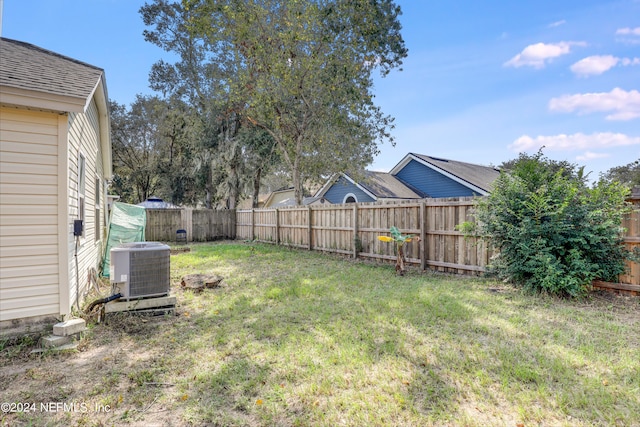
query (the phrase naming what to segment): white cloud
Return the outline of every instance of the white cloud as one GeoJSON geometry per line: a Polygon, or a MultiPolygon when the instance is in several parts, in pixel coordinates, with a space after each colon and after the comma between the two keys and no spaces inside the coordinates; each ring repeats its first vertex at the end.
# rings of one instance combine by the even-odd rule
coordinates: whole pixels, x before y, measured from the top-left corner
{"type": "Polygon", "coordinates": [[[582,42],[560,42],[551,44],[539,43],[531,45],[524,48],[522,52],[518,54],[502,65],[507,66],[511,66],[517,68],[523,66],[531,66],[538,69],[542,68],[554,58],[570,53],[572,46],[586,46],[586,43],[582,42]]]}
{"type": "Polygon", "coordinates": [[[589,56],[575,63],[569,69],[576,74],[584,76],[593,75],[598,75],[604,73],[618,64],[619,58],[609,55],[604,56],[589,56]]]}
{"type": "Polygon", "coordinates": [[[620,37],[615,40],[623,43],[634,44],[640,44],[640,27],[631,28],[627,27],[628,28],[621,28],[616,31],[616,35],[620,37]]]}
{"type": "Polygon", "coordinates": [[[575,63],[570,67],[571,71],[580,76],[586,77],[592,75],[599,75],[609,70],[617,65],[627,66],[640,65],[640,58],[620,58],[609,55],[597,56],[587,57],[575,63]]]}
{"type": "Polygon", "coordinates": [[[629,27],[625,28],[621,28],[616,31],[616,35],[629,35],[640,36],[640,27],[632,28],[627,28],[629,27]]]}
{"type": "Polygon", "coordinates": [[[585,161],[602,158],[607,158],[611,156],[610,154],[606,153],[597,153],[589,151],[588,151],[583,154],[576,157],[576,160],[581,161],[585,161]]]}
{"type": "Polygon", "coordinates": [[[547,149],[553,151],[571,151],[609,148],[621,146],[637,145],[640,144],[640,137],[633,137],[619,133],[604,132],[587,135],[582,133],[577,133],[570,135],[563,134],[548,136],[538,136],[534,138],[524,135],[515,140],[509,147],[512,150],[517,152],[537,150],[543,146],[547,149]]]}
{"type": "Polygon", "coordinates": [[[572,112],[576,111],[580,114],[586,114],[596,112],[613,112],[605,117],[608,120],[629,120],[640,118],[640,93],[636,90],[632,90],[628,92],[619,88],[614,88],[610,93],[590,93],[570,95],[564,95],[558,98],[552,98],[549,103],[549,109],[552,111],[567,112],[572,112]]]}
{"type": "Polygon", "coordinates": [[[548,25],[549,28],[552,28],[560,26],[566,23],[566,20],[561,20],[554,22],[548,25]]]}
{"type": "Polygon", "coordinates": [[[636,65],[640,65],[640,58],[623,58],[621,62],[622,65],[625,66],[636,65]]]}

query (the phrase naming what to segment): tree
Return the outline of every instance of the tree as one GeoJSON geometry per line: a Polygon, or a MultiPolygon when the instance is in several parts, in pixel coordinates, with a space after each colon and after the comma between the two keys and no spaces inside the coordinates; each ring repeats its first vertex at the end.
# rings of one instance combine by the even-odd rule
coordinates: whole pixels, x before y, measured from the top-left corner
{"type": "Polygon", "coordinates": [[[157,195],[176,205],[195,203],[198,197],[198,193],[193,174],[194,168],[195,142],[199,139],[200,131],[199,121],[186,104],[178,99],[172,99],[157,103],[159,123],[157,124],[159,157],[157,168],[160,180],[157,195]]]}
{"type": "Polygon", "coordinates": [[[217,100],[243,124],[248,123],[267,132],[277,146],[278,153],[289,169],[298,204],[302,201],[304,177],[317,177],[334,172],[364,168],[377,152],[378,143],[386,140],[393,142],[390,132],[393,119],[386,115],[374,104],[372,74],[378,68],[384,76],[408,54],[400,34],[399,9],[392,0],[277,1],[273,0],[195,0],[169,4],[166,0],[158,0],[141,8],[145,24],[155,28],[144,32],[147,40],[181,56],[181,61],[173,66],[162,62],[155,65],[152,78],[161,88],[183,94],[202,105],[211,100],[217,100]]]}
{"type": "Polygon", "coordinates": [[[272,155],[273,140],[243,117],[244,99],[230,95],[227,73],[234,68],[233,58],[211,56],[204,37],[190,30],[197,8],[190,7],[192,2],[172,3],[161,0],[144,6],[140,10],[145,24],[154,27],[155,31],[145,31],[145,39],[179,56],[179,61],[172,65],[161,60],[153,66],[150,78],[151,87],[167,96],[180,99],[190,105],[199,123],[200,134],[195,145],[194,160],[195,185],[204,192],[204,204],[209,208],[220,205],[233,209],[247,191],[248,183],[257,181],[258,186],[261,175],[277,158],[272,155]]]}
{"type": "Polygon", "coordinates": [[[143,201],[155,192],[159,183],[158,165],[159,157],[159,140],[157,132],[158,119],[156,106],[159,101],[154,97],[145,97],[138,95],[129,110],[124,106],[110,100],[111,131],[114,159],[114,186],[124,202],[137,203],[143,201]]]}
{"type": "Polygon", "coordinates": [[[259,196],[262,182],[264,175],[274,171],[280,163],[280,159],[276,151],[276,147],[274,141],[268,133],[259,129],[252,128],[242,133],[241,138],[250,140],[246,143],[253,149],[246,153],[246,165],[253,173],[253,177],[248,183],[248,191],[250,191],[252,196],[252,208],[258,208],[259,196]]]}
{"type": "Polygon", "coordinates": [[[622,237],[622,218],[629,209],[624,200],[628,190],[617,182],[609,183],[602,181],[590,188],[586,185],[581,170],[574,165],[559,170],[557,162],[546,159],[540,150],[535,156],[522,155],[513,163],[510,171],[501,173],[490,196],[479,202],[476,208],[476,225],[466,223],[463,228],[466,233],[485,237],[499,252],[490,265],[490,271],[526,289],[564,295],[576,296],[584,293],[594,279],[613,281],[625,270],[625,260],[632,256],[625,248],[622,237]]]}
{"type": "Polygon", "coordinates": [[[193,141],[198,138],[199,129],[187,105],[177,100],[165,101],[153,96],[138,96],[129,108],[111,101],[111,125],[114,159],[114,188],[125,202],[138,203],[153,195],[157,195],[176,204],[192,203],[197,197],[193,175],[194,164],[193,151],[193,141]]]}
{"type": "Polygon", "coordinates": [[[536,154],[520,153],[516,159],[505,161],[498,167],[501,171],[526,175],[530,172],[531,185],[538,186],[543,183],[533,180],[540,179],[545,179],[545,174],[535,173],[540,167],[541,161],[544,165],[544,170],[550,174],[560,173],[562,176],[581,183],[581,184],[586,185],[588,175],[584,174],[584,166],[579,166],[566,160],[553,160],[544,157],[542,152],[543,146],[536,154]]]}
{"type": "Polygon", "coordinates": [[[632,162],[626,165],[611,168],[607,172],[602,175],[602,179],[608,182],[618,181],[619,182],[630,187],[640,186],[640,159],[632,162]]]}

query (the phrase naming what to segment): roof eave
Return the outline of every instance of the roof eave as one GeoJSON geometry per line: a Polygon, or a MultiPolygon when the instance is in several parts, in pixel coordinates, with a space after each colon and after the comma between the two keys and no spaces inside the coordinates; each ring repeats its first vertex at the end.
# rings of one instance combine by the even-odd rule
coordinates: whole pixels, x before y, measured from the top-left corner
{"type": "Polygon", "coordinates": [[[409,153],[403,157],[390,171],[389,174],[393,175],[394,176],[403,168],[413,159],[418,160],[418,158],[411,153],[409,153]]]}
{"type": "Polygon", "coordinates": [[[334,174],[330,176],[322,187],[315,193],[313,197],[323,197],[324,195],[337,179],[339,178],[340,174],[334,173],[334,174]]]}
{"type": "Polygon", "coordinates": [[[377,200],[378,196],[368,189],[366,188],[362,185],[354,180],[349,176],[345,173],[342,173],[342,177],[343,175],[344,177],[358,188],[362,190],[366,194],[375,200],[377,200]]]}
{"type": "Polygon", "coordinates": [[[12,87],[10,86],[0,85],[0,103],[7,105],[11,105],[26,108],[64,113],[71,113],[69,112],[79,113],[84,112],[87,101],[85,98],[66,96],[55,94],[12,87]]]}
{"type": "Polygon", "coordinates": [[[110,126],[110,118],[108,102],[108,97],[104,75],[103,72],[97,83],[91,96],[89,96],[85,104],[85,109],[87,108],[92,98],[95,98],[98,111],[100,126],[100,143],[102,152],[103,170],[104,179],[110,179],[113,177],[112,156],[112,150],[110,126]]]}

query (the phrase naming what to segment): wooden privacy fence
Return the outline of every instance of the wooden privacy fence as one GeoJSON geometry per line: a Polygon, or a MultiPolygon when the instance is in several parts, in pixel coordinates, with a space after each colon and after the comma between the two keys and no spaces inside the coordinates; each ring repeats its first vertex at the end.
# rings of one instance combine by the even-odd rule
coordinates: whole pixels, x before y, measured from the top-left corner
{"type": "Polygon", "coordinates": [[[395,260],[394,245],[380,241],[377,236],[390,235],[389,229],[394,225],[404,234],[413,234],[421,237],[421,242],[415,240],[408,244],[405,253],[408,262],[425,268],[432,268],[443,271],[465,274],[475,274],[484,271],[492,252],[487,249],[484,242],[464,237],[462,233],[456,230],[456,226],[465,221],[472,220],[473,198],[462,198],[432,199],[396,204],[365,204],[321,205],[243,210],[237,210],[236,237],[240,238],[348,255],[361,258],[395,260]]]}
{"type": "MultiPolygon", "coordinates": [[[[476,274],[484,271],[493,253],[483,241],[465,237],[455,228],[461,223],[473,220],[472,211],[475,198],[449,198],[445,199],[427,199],[413,202],[389,204],[375,204],[369,203],[334,205],[321,205],[243,210],[173,209],[147,209],[146,240],[151,241],[176,241],[176,230],[186,229],[188,241],[208,241],[220,239],[244,239],[336,253],[367,259],[395,260],[394,244],[379,241],[377,237],[381,235],[389,235],[390,226],[395,226],[404,234],[413,234],[421,237],[421,242],[413,241],[407,245],[406,252],[407,261],[421,267],[462,274],[476,274]]],[[[619,277],[619,283],[593,282],[597,287],[608,288],[640,293],[640,264],[628,261],[628,273],[619,277]]],[[[630,199],[637,209],[625,219],[623,225],[626,230],[625,243],[630,248],[640,246],[640,196],[630,199]]]]}
{"type": "Polygon", "coordinates": [[[145,237],[147,241],[163,241],[168,242],[176,240],[178,230],[185,230],[187,241],[211,241],[221,239],[235,239],[236,233],[236,210],[186,209],[147,209],[147,221],[145,231],[145,237]]]}

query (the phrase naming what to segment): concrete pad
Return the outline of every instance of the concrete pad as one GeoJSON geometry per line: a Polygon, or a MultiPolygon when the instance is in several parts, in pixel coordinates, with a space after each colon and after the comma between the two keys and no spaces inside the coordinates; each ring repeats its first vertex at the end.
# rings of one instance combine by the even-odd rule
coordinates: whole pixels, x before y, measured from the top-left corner
{"type": "Polygon", "coordinates": [[[58,323],[53,326],[53,334],[60,336],[67,336],[75,334],[82,331],[86,330],[86,323],[84,319],[72,319],[67,321],[58,323]]]}
{"type": "Polygon", "coordinates": [[[74,342],[66,344],[65,344],[59,347],[54,347],[49,349],[41,348],[37,348],[31,351],[30,354],[44,353],[45,352],[52,351],[56,352],[61,351],[72,350],[76,350],[78,346],[78,343],[74,342]]]}
{"type": "Polygon", "coordinates": [[[174,307],[176,304],[176,297],[172,295],[169,296],[127,301],[115,301],[105,304],[104,311],[107,313],[142,310],[147,309],[165,307],[170,306],[174,307]]]}
{"type": "Polygon", "coordinates": [[[41,338],[41,346],[44,348],[50,348],[59,347],[68,343],[72,340],[70,336],[49,335],[41,338]]]}

